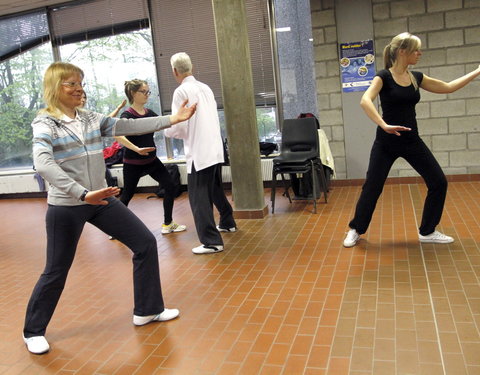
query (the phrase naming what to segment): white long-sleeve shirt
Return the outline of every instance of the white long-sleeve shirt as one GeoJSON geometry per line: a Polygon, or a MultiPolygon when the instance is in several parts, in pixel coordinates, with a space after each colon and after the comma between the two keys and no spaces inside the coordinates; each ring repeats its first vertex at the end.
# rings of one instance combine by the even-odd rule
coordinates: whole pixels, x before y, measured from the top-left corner
{"type": "Polygon", "coordinates": [[[184,140],[184,147],[187,165],[187,173],[191,173],[193,164],[197,172],[216,164],[224,162],[223,146],[216,103],[212,90],[205,84],[196,80],[193,76],[187,76],[173,94],[172,109],[172,114],[176,114],[182,103],[188,98],[190,105],[197,103],[197,108],[195,113],[190,119],[164,131],[165,136],[173,138],[179,138],[184,140]]]}

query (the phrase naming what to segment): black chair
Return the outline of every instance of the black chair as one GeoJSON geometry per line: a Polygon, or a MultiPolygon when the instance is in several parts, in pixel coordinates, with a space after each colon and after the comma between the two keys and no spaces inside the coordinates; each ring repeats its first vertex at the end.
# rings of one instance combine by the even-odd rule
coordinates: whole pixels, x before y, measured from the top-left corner
{"type": "Polygon", "coordinates": [[[285,179],[284,174],[309,174],[312,179],[312,188],[313,186],[312,198],[314,206],[314,213],[316,213],[316,202],[320,195],[317,185],[320,182],[320,187],[324,194],[325,203],[327,200],[327,184],[322,164],[319,155],[319,147],[317,126],[314,118],[300,118],[296,119],[288,119],[284,120],[282,131],[281,155],[273,159],[271,200],[272,204],[272,213],[274,213],[277,175],[281,175],[285,190],[284,195],[292,202],[289,192],[289,186],[285,179]]]}

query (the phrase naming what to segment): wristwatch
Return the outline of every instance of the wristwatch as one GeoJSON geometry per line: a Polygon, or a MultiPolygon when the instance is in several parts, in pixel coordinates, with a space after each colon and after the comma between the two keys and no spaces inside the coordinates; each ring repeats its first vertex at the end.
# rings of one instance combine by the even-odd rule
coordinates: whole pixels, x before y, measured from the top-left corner
{"type": "Polygon", "coordinates": [[[86,195],[87,195],[89,191],[85,189],[81,196],[80,195],[80,200],[83,201],[85,201],[86,195]]]}

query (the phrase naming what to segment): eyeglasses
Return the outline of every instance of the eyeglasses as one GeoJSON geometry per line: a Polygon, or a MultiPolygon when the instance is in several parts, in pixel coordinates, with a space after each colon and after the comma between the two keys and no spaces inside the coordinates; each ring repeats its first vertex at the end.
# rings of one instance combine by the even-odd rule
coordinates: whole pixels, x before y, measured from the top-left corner
{"type": "Polygon", "coordinates": [[[151,91],[141,90],[136,91],[139,92],[147,96],[149,96],[151,93],[151,91]]]}
{"type": "Polygon", "coordinates": [[[84,86],[85,85],[81,82],[62,82],[63,87],[64,86],[72,89],[78,86],[79,88],[83,88],[84,86]]]}

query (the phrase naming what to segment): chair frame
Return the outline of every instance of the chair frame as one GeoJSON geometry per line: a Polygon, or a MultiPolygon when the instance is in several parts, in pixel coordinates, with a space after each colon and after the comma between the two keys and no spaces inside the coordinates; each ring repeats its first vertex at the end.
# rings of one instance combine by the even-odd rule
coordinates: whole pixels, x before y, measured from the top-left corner
{"type": "MultiPolygon", "coordinates": [[[[289,191],[291,184],[287,185],[284,175],[286,173],[303,174],[309,172],[311,173],[313,190],[312,197],[314,208],[314,213],[317,213],[317,200],[322,194],[317,195],[317,185],[319,181],[324,194],[325,203],[327,203],[327,196],[328,188],[322,164],[319,155],[319,150],[318,137],[316,136],[312,139],[307,140],[312,148],[310,153],[305,153],[305,158],[301,159],[302,155],[300,153],[300,158],[290,156],[295,155],[295,150],[284,145],[289,142],[282,143],[281,155],[273,160],[271,196],[272,212],[274,214],[277,177],[280,173],[285,190],[284,195],[288,197],[290,204],[292,202],[289,191]]],[[[302,118],[300,119],[288,119],[284,121],[284,126],[308,126],[315,128],[315,136],[317,127],[313,118],[302,118]]],[[[312,134],[312,130],[308,129],[312,134]]]]}

